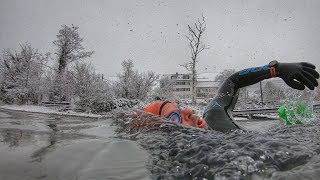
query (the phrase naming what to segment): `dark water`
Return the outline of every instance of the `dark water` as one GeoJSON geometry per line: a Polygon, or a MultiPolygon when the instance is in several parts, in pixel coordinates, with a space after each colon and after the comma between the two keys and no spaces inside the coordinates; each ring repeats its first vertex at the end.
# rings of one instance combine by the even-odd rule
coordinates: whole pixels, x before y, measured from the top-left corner
{"type": "Polygon", "coordinates": [[[150,179],[150,173],[145,167],[148,159],[148,155],[136,142],[115,137],[114,131],[114,127],[110,126],[111,119],[102,120],[101,119],[55,116],[8,111],[0,110],[0,180],[45,179],[127,179],[150,179]]]}
{"type": "Polygon", "coordinates": [[[116,113],[114,118],[101,119],[54,116],[39,114],[22,113],[0,110],[0,179],[124,179],[319,179],[320,175],[320,123],[316,121],[302,126],[293,126],[287,127],[279,125],[277,121],[264,121],[242,122],[245,126],[254,131],[238,131],[227,133],[223,133],[183,127],[164,121],[151,121],[147,118],[128,118],[128,114],[116,113]],[[134,121],[144,123],[143,127],[132,126],[134,121]]]}
{"type": "MultiPolygon", "coordinates": [[[[266,121],[262,121],[251,123],[251,129],[255,129],[255,131],[238,131],[227,133],[222,133],[214,131],[206,131],[193,128],[189,128],[179,127],[173,124],[167,123],[160,125],[156,123],[149,125],[149,128],[142,128],[132,127],[124,122],[132,121],[132,119],[119,116],[123,121],[120,125],[119,134],[125,138],[136,140],[142,146],[152,155],[148,163],[148,167],[154,179],[291,179],[319,179],[320,175],[320,124],[317,120],[302,126],[284,126],[277,123],[267,125],[266,121]],[[269,128],[265,128],[266,124],[269,128]]],[[[142,119],[141,122],[148,122],[148,119],[142,119]]],[[[249,126],[250,122],[245,125],[249,126]]]]}

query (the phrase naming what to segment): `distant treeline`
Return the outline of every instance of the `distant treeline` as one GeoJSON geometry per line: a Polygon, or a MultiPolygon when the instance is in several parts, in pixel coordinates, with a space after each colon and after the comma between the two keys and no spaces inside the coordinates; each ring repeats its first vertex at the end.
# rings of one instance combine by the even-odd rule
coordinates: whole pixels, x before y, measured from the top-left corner
{"type": "MultiPolygon", "coordinates": [[[[39,104],[43,101],[53,101],[57,102],[66,101],[71,102],[78,109],[88,112],[99,112],[108,111],[119,104],[119,98],[131,100],[145,100],[154,95],[150,93],[158,77],[154,72],[140,73],[134,69],[133,60],[126,60],[122,61],[123,71],[117,75],[118,80],[111,82],[106,81],[103,77],[103,75],[96,72],[94,66],[86,61],[93,55],[94,51],[86,51],[82,44],[83,40],[78,31],[79,27],[73,25],[70,27],[64,24],[56,35],[57,39],[53,41],[53,45],[56,47],[55,52],[40,53],[38,49],[33,48],[31,44],[27,43],[21,44],[18,50],[7,49],[3,50],[0,59],[0,100],[8,104],[39,104]],[[54,64],[52,67],[47,64],[54,64]]],[[[129,106],[133,102],[123,100],[120,104],[126,102],[129,106]]]]}

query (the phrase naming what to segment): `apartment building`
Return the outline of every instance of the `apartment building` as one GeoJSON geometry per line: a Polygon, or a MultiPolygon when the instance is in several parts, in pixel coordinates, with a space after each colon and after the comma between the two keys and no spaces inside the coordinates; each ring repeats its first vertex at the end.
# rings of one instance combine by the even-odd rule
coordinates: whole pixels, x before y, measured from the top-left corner
{"type": "MultiPolygon", "coordinates": [[[[202,73],[204,74],[199,74],[196,80],[195,89],[195,97],[198,99],[202,99],[213,98],[215,95],[219,86],[219,82],[212,81],[214,80],[215,74],[213,73],[202,73]]],[[[173,81],[174,86],[174,90],[173,94],[177,97],[185,99],[186,98],[192,99],[192,74],[180,74],[176,73],[174,74],[165,74],[160,78],[168,78],[173,81]]]]}
{"type": "Polygon", "coordinates": [[[177,97],[182,98],[192,98],[192,74],[180,74],[176,73],[174,74],[165,74],[160,78],[167,78],[173,81],[174,89],[174,90],[173,94],[177,97]]]}
{"type": "Polygon", "coordinates": [[[215,81],[215,77],[219,74],[217,73],[199,73],[197,77],[196,92],[196,98],[199,99],[206,99],[213,98],[216,94],[220,86],[221,82],[219,82],[215,81]]]}
{"type": "Polygon", "coordinates": [[[196,98],[199,99],[206,99],[213,98],[216,94],[219,88],[220,82],[212,81],[199,81],[198,79],[196,86],[196,98]]]}

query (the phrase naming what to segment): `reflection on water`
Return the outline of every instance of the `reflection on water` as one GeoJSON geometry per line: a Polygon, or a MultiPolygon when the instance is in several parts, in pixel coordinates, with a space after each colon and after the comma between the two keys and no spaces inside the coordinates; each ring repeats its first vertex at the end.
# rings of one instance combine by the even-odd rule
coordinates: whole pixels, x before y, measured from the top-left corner
{"type": "Polygon", "coordinates": [[[25,131],[17,129],[2,129],[0,133],[1,133],[0,140],[1,138],[0,142],[4,143],[5,144],[9,146],[7,147],[13,148],[18,146],[24,143],[24,142],[28,143],[33,141],[34,139],[34,132],[29,131],[25,131]]]}
{"type": "Polygon", "coordinates": [[[149,179],[149,174],[145,166],[147,155],[135,142],[113,138],[114,127],[110,127],[110,120],[102,119],[74,117],[54,116],[42,114],[23,113],[19,112],[0,110],[0,179],[69,179],[105,179],[109,178],[114,179],[149,179]]]}
{"type": "Polygon", "coordinates": [[[49,142],[48,146],[45,146],[41,148],[38,150],[37,150],[31,154],[32,160],[32,162],[37,161],[37,162],[41,162],[47,153],[48,153],[54,150],[54,146],[56,142],[56,135],[53,133],[52,135],[51,133],[48,140],[49,142]]]}

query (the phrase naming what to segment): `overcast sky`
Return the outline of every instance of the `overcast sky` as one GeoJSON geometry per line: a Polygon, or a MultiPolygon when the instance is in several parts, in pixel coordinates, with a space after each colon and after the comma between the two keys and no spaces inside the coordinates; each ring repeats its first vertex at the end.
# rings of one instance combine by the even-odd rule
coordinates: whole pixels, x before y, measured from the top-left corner
{"type": "Polygon", "coordinates": [[[238,70],[249,67],[265,65],[270,61],[275,59],[281,62],[288,62],[307,61],[319,65],[320,49],[320,1],[316,0],[237,0],[229,1],[221,0],[95,0],[0,0],[0,49],[10,48],[17,49],[20,43],[29,42],[33,47],[38,49],[42,52],[54,52],[54,47],[52,43],[62,25],[78,25],[80,34],[84,39],[84,45],[87,50],[95,51],[94,55],[86,60],[93,63],[97,71],[108,76],[114,76],[121,71],[121,62],[128,59],[132,59],[136,68],[141,71],[153,70],[157,73],[165,73],[186,72],[180,65],[190,60],[190,52],[187,46],[188,42],[185,36],[188,24],[192,24],[203,14],[206,19],[207,27],[203,41],[210,48],[204,51],[199,57],[198,72],[215,72],[227,68],[234,68],[238,70]]]}

